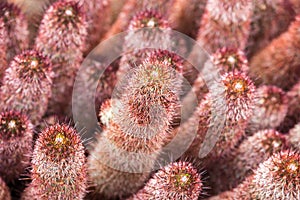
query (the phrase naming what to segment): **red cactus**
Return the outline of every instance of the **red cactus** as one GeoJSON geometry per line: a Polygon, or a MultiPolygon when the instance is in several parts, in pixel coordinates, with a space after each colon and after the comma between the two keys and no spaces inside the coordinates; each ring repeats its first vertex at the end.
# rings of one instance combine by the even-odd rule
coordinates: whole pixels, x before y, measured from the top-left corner
{"type": "Polygon", "coordinates": [[[12,111],[5,111],[0,114],[0,155],[1,159],[0,170],[0,176],[7,182],[11,182],[15,179],[19,177],[24,171],[26,167],[28,167],[30,159],[30,155],[32,151],[33,133],[33,127],[31,123],[26,116],[18,112],[12,111]]]}
{"type": "Polygon", "coordinates": [[[24,50],[28,48],[29,42],[29,35],[27,19],[25,17],[20,8],[15,5],[10,3],[9,3],[4,2],[0,3],[0,15],[3,19],[4,23],[8,36],[9,40],[8,39],[7,54],[7,61],[11,61],[15,55],[19,54],[24,50]]]}
{"type": "MultiPolygon", "coordinates": [[[[244,133],[244,130],[247,124],[247,122],[251,116],[254,103],[255,95],[255,87],[252,82],[245,74],[238,72],[232,72],[230,73],[226,73],[222,76],[222,80],[225,87],[225,92],[224,94],[226,106],[225,110],[225,123],[223,128],[217,141],[215,146],[204,161],[207,165],[213,162],[222,155],[228,153],[238,142],[241,138],[244,133]]],[[[197,136],[189,149],[185,155],[190,156],[198,157],[199,151],[202,143],[204,142],[205,136],[208,130],[213,119],[212,116],[212,109],[220,109],[220,107],[225,105],[220,105],[217,103],[213,104],[214,100],[209,92],[201,102],[194,114],[195,120],[190,121],[193,123],[195,121],[199,123],[197,136]]],[[[196,124],[191,124],[192,127],[196,124]]]]}
{"type": "MultiPolygon", "coordinates": [[[[225,198],[227,199],[232,200],[238,199],[249,200],[255,199],[259,200],[270,199],[281,199],[298,200],[300,197],[300,170],[299,161],[300,157],[299,153],[291,151],[282,151],[275,154],[265,161],[261,163],[258,168],[254,170],[254,175],[247,177],[245,181],[239,185],[231,192],[227,192],[222,195],[227,194],[229,198],[225,198]]],[[[224,199],[224,198],[216,198],[219,199],[224,199]]]]}
{"type": "Polygon", "coordinates": [[[100,41],[100,40],[108,30],[110,24],[112,19],[110,17],[110,13],[112,9],[111,6],[112,8],[111,2],[107,0],[90,0],[88,1],[83,1],[83,6],[85,10],[86,16],[86,20],[88,23],[87,29],[87,33],[89,36],[86,42],[87,44],[85,48],[85,53],[88,54],[100,41]]]}
{"type": "Polygon", "coordinates": [[[176,115],[175,109],[179,107],[179,93],[181,90],[181,79],[180,74],[175,70],[171,68],[175,67],[179,70],[178,66],[172,64],[172,62],[167,62],[159,60],[150,60],[152,59],[146,61],[141,65],[133,70],[127,82],[123,83],[126,88],[124,93],[122,95],[122,99],[119,110],[120,114],[117,114],[115,119],[116,123],[120,125],[125,133],[130,133],[134,135],[151,135],[158,131],[166,130],[176,115]]]}
{"type": "Polygon", "coordinates": [[[291,151],[284,151],[274,155],[264,162],[260,164],[258,169],[256,170],[252,181],[250,185],[249,190],[253,199],[257,199],[261,200],[266,199],[285,199],[296,200],[300,199],[300,157],[299,153],[291,151]]]}
{"type": "Polygon", "coordinates": [[[44,56],[40,52],[33,50],[28,50],[16,56],[10,64],[9,68],[6,70],[1,89],[0,88],[1,99],[4,104],[1,106],[2,108],[19,110],[26,113],[30,116],[30,120],[35,124],[40,120],[45,113],[47,108],[48,102],[49,97],[50,99],[51,93],[52,79],[53,75],[52,69],[52,65],[48,57],[44,56]]]}
{"type": "Polygon", "coordinates": [[[245,48],[248,37],[250,30],[250,26],[252,11],[252,1],[248,0],[237,1],[237,0],[224,1],[220,0],[208,0],[206,5],[205,12],[202,18],[200,29],[198,33],[197,41],[202,45],[204,49],[211,53],[215,52],[219,48],[226,46],[228,46],[241,49],[245,48]]]}
{"type": "Polygon", "coordinates": [[[254,0],[253,3],[253,13],[251,21],[251,29],[249,39],[247,45],[247,56],[251,57],[257,53],[269,44],[273,39],[277,37],[285,31],[287,30],[289,25],[295,16],[295,9],[296,5],[291,4],[293,0],[289,1],[283,0],[254,0]]]}
{"type": "Polygon", "coordinates": [[[135,138],[123,132],[119,126],[114,121],[115,115],[118,111],[117,106],[118,101],[114,99],[105,101],[102,105],[100,115],[100,119],[103,125],[104,130],[101,134],[97,136],[97,143],[95,143],[93,150],[91,150],[88,160],[89,174],[90,180],[94,185],[94,191],[91,195],[93,199],[106,198],[114,198],[118,197],[123,198],[137,192],[139,189],[147,179],[152,168],[157,154],[158,154],[157,149],[160,149],[162,139],[161,136],[142,141],[140,138],[135,138]],[[144,158],[143,153],[150,157],[150,159],[144,158]],[[141,166],[145,168],[143,172],[139,171],[141,166]],[[129,160],[131,161],[125,165],[122,165],[129,160]],[[106,179],[112,180],[107,183],[106,179]],[[133,151],[133,155],[129,154],[133,151]]]}
{"type": "Polygon", "coordinates": [[[172,29],[174,29],[185,34],[190,36],[190,37],[194,38],[197,36],[197,32],[200,26],[201,20],[201,18],[204,12],[207,0],[175,0],[172,7],[172,12],[170,13],[169,20],[172,27],[172,29]]]}
{"type": "Polygon", "coordinates": [[[137,192],[148,178],[149,174],[153,167],[158,152],[154,150],[154,147],[159,145],[156,140],[152,139],[152,141],[138,145],[141,140],[127,140],[128,136],[124,141],[124,135],[116,125],[112,124],[100,134],[97,137],[97,143],[95,143],[93,150],[90,151],[90,155],[88,158],[88,169],[90,182],[94,185],[93,190],[90,196],[93,199],[105,199],[124,198],[137,192]],[[153,149],[148,149],[149,145],[153,149]],[[120,135],[120,138],[115,137],[120,135]],[[146,153],[144,155],[140,152],[146,153]]]}
{"type": "Polygon", "coordinates": [[[249,129],[253,130],[259,130],[269,128],[275,128],[280,125],[280,124],[284,119],[287,113],[288,109],[288,99],[285,92],[279,88],[275,86],[262,86],[257,89],[257,100],[256,100],[254,109],[253,113],[254,113],[250,120],[249,129]]]}
{"type": "Polygon", "coordinates": [[[222,81],[225,87],[225,97],[227,105],[227,114],[228,118],[234,121],[245,120],[246,120],[252,115],[254,103],[254,99],[256,98],[256,89],[254,85],[250,79],[243,73],[237,72],[233,72],[231,73],[227,73],[222,76],[222,81]]]}
{"type": "Polygon", "coordinates": [[[104,130],[98,138],[88,162],[91,181],[96,184],[94,196],[111,198],[116,197],[125,197],[137,191],[146,180],[163,145],[172,137],[170,125],[176,114],[175,109],[179,107],[178,100],[178,95],[181,85],[180,77],[175,69],[181,69],[175,57],[167,57],[168,53],[164,56],[160,56],[158,60],[153,60],[151,57],[141,65],[133,69],[133,73],[127,78],[125,83],[122,83],[124,93],[120,94],[120,99],[115,99],[105,102],[100,113],[100,119],[103,125],[104,130]],[[111,176],[118,178],[110,182],[104,181],[108,178],[109,180],[111,176]],[[123,163],[129,160],[131,161],[125,165],[123,163]],[[125,169],[118,169],[125,166],[125,169]],[[108,154],[103,152],[109,152],[108,154]]]}
{"type": "Polygon", "coordinates": [[[300,59],[298,55],[298,50],[300,43],[299,31],[300,27],[300,16],[297,16],[294,22],[289,26],[288,30],[275,39],[266,47],[252,58],[250,61],[250,72],[251,76],[257,79],[257,84],[265,84],[274,85],[284,89],[289,89],[297,82],[300,71],[299,64],[300,66],[300,59]],[[259,77],[259,79],[256,78],[259,77]]]}
{"type": "Polygon", "coordinates": [[[284,149],[288,148],[288,144],[284,135],[272,129],[267,130],[263,130],[255,133],[254,135],[247,138],[240,144],[238,148],[234,149],[229,155],[217,161],[217,164],[208,169],[208,173],[210,174],[210,181],[213,186],[214,184],[213,192],[217,193],[231,189],[232,189],[242,182],[245,178],[252,174],[254,169],[258,167],[260,163],[266,160],[274,154],[279,152],[284,149]],[[223,184],[225,180],[227,184],[223,184]]]}
{"type": "Polygon", "coordinates": [[[31,192],[37,196],[36,198],[45,199],[81,199],[85,196],[87,184],[87,173],[85,164],[86,160],[84,153],[84,148],[79,135],[74,129],[67,125],[56,124],[45,129],[40,133],[35,145],[32,161],[32,167],[31,174],[32,180],[27,191],[31,192]]]}
{"type": "Polygon", "coordinates": [[[184,199],[197,200],[203,189],[202,176],[197,170],[191,163],[179,161],[179,162],[172,163],[164,167],[157,172],[153,176],[146,184],[142,190],[141,190],[133,197],[130,199],[160,199],[164,200],[171,199],[184,199]]]}
{"type": "Polygon", "coordinates": [[[42,52],[50,56],[53,64],[53,70],[56,76],[53,81],[54,85],[52,92],[52,97],[48,107],[52,109],[50,112],[58,113],[61,112],[68,112],[69,107],[69,103],[71,100],[72,89],[76,73],[82,60],[82,53],[85,47],[85,43],[87,34],[87,25],[84,11],[80,5],[74,1],[69,2],[59,1],[50,6],[46,12],[41,23],[36,41],[36,47],[42,52]]]}

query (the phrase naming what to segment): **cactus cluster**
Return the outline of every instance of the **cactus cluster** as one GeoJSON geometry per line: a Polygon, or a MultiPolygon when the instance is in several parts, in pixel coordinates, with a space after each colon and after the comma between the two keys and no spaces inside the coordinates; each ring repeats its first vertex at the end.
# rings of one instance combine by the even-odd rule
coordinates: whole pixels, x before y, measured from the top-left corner
{"type": "Polygon", "coordinates": [[[299,0],[132,0],[125,1],[101,0],[2,0],[0,6],[0,200],[72,200],[105,199],[152,200],[186,200],[209,199],[252,200],[300,200],[300,194],[300,86],[300,5],[299,0]],[[77,108],[76,99],[95,112],[95,123],[91,120],[89,111],[77,108]],[[82,123],[74,114],[78,111],[87,124],[82,123]],[[85,102],[85,97],[94,98],[92,102],[85,102]],[[89,127],[93,122],[96,127],[89,127]]]}

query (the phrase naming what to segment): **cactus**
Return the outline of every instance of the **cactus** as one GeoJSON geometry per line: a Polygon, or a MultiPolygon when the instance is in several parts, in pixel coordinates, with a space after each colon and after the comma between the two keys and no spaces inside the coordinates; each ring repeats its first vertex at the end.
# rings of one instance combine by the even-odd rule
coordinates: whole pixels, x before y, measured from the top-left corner
{"type": "MultiPolygon", "coordinates": [[[[250,117],[251,117],[254,104],[255,94],[256,89],[251,80],[244,74],[240,72],[231,72],[229,73],[225,73],[222,77],[222,81],[224,85],[225,89],[224,98],[225,96],[226,106],[225,113],[226,117],[225,122],[223,129],[220,134],[218,141],[213,149],[205,159],[204,162],[208,165],[215,161],[214,160],[227,153],[236,145],[244,134],[244,130],[250,117]]],[[[186,153],[187,156],[197,157],[202,143],[203,143],[211,121],[212,121],[212,114],[211,112],[212,106],[216,107],[215,109],[221,109],[217,106],[223,106],[224,105],[213,104],[213,98],[209,92],[204,99],[200,103],[193,117],[196,117],[200,120],[194,120],[199,122],[197,136],[189,149],[186,153]]],[[[191,126],[195,126],[195,124],[191,124],[191,126]]]]}
{"type": "Polygon", "coordinates": [[[3,111],[0,115],[0,146],[1,144],[0,153],[1,160],[0,169],[0,175],[4,180],[6,182],[12,182],[20,176],[25,170],[25,168],[29,166],[30,162],[30,156],[32,152],[33,127],[27,116],[16,111],[3,111]]]}
{"type": "Polygon", "coordinates": [[[5,109],[13,109],[25,112],[29,116],[31,121],[35,124],[39,122],[39,121],[45,113],[48,105],[48,101],[51,95],[52,79],[53,75],[52,69],[52,65],[48,57],[45,56],[41,53],[35,50],[28,50],[16,56],[10,64],[7,70],[5,71],[5,75],[3,80],[3,84],[0,90],[1,98],[2,102],[4,103],[1,107],[5,109]]]}
{"type": "Polygon", "coordinates": [[[15,55],[19,54],[24,50],[28,48],[29,42],[29,38],[28,23],[26,18],[22,12],[20,8],[13,4],[4,2],[0,2],[0,17],[2,17],[8,36],[9,39],[7,45],[7,51],[6,53],[7,57],[7,61],[10,62],[13,58],[15,55]]]}
{"type": "Polygon", "coordinates": [[[118,112],[116,105],[117,100],[106,100],[101,107],[100,118],[104,129],[102,133],[97,135],[97,141],[94,145],[93,151],[92,149],[88,158],[88,168],[90,180],[94,186],[92,194],[90,194],[90,199],[113,199],[118,197],[123,198],[136,192],[143,184],[147,179],[152,168],[157,154],[153,149],[155,147],[160,145],[159,141],[151,141],[138,145],[139,138],[136,139],[128,137],[113,120],[115,112],[118,112]],[[141,152],[145,152],[151,159],[144,158],[141,154],[141,152]],[[145,171],[139,171],[139,167],[143,168],[145,171]],[[133,152],[133,155],[126,153],[128,152],[133,152]],[[124,136],[128,140],[123,140],[124,136]],[[107,182],[108,178],[112,181],[107,182]],[[152,149],[149,149],[149,145],[152,149]]]}
{"type": "Polygon", "coordinates": [[[278,127],[285,117],[287,113],[288,109],[288,99],[285,92],[281,89],[275,86],[262,86],[257,89],[257,97],[253,113],[254,113],[250,120],[248,127],[251,131],[265,129],[270,128],[274,128],[278,127]]]}
{"type": "MultiPolygon", "coordinates": [[[[300,172],[299,161],[300,157],[299,153],[290,150],[287,150],[276,153],[268,159],[260,164],[258,168],[254,170],[254,174],[246,178],[244,182],[237,186],[233,191],[229,192],[225,192],[215,197],[217,199],[227,199],[232,200],[239,199],[250,200],[255,199],[260,200],[269,199],[296,200],[300,198],[299,180],[300,172]]],[[[213,200],[214,198],[210,198],[210,200],[213,200]]]]}
{"type": "Polygon", "coordinates": [[[26,199],[26,195],[34,194],[38,199],[83,199],[86,193],[87,181],[86,159],[85,156],[84,148],[79,135],[72,127],[64,124],[56,124],[45,129],[40,133],[35,145],[31,162],[32,166],[31,175],[32,181],[29,185],[26,191],[30,194],[24,194],[22,199],[26,199]]]}
{"type": "MultiPolygon", "coordinates": [[[[299,199],[298,176],[297,172],[299,159],[292,158],[299,149],[298,125],[291,129],[294,125],[299,123],[299,37],[299,0],[132,0],[125,1],[107,0],[2,0],[0,6],[0,96],[2,112],[20,116],[26,115],[27,130],[32,134],[25,139],[9,134],[0,134],[2,157],[0,176],[8,185],[12,199],[19,199],[22,192],[21,200],[73,199],[202,199],[206,187],[212,188],[206,192],[213,199],[299,199]],[[58,123],[71,117],[71,100],[73,104],[76,129],[87,129],[86,139],[96,131],[95,144],[84,149],[78,133],[69,125],[58,123]],[[201,163],[210,176],[209,181],[205,181],[195,166],[182,160],[194,160],[201,163]],[[193,38],[204,50],[199,53],[191,40],[177,32],[171,32],[172,28],[193,38]],[[106,40],[118,33],[128,30],[125,34],[120,34],[116,43],[106,40]],[[119,59],[106,63],[116,53],[123,53],[119,59]],[[89,55],[89,51],[102,41],[107,50],[101,45],[89,55]],[[99,111],[99,131],[96,126],[97,120],[94,111],[99,111]],[[76,74],[79,75],[74,88],[77,92],[71,95],[76,74]],[[43,64],[39,65],[32,55],[41,58],[43,64]],[[30,164],[32,145],[35,150],[30,164]],[[191,182],[191,177],[197,177],[195,182],[191,182]],[[29,121],[35,125],[34,134],[32,126],[29,121]],[[16,145],[26,146],[22,150],[16,145]],[[182,174],[182,168],[188,169],[182,174]]],[[[16,120],[10,121],[5,126],[16,127],[16,120]]]]}
{"type": "Polygon", "coordinates": [[[291,23],[295,16],[295,7],[292,3],[293,0],[289,1],[281,0],[253,0],[253,13],[251,21],[251,29],[249,39],[247,45],[247,56],[251,57],[260,51],[270,43],[273,39],[277,37],[281,34],[288,29],[289,24],[291,23]]]}
{"type": "Polygon", "coordinates": [[[87,25],[84,11],[80,5],[75,1],[66,2],[64,1],[58,1],[50,6],[43,17],[35,43],[36,48],[51,58],[55,75],[53,82],[52,97],[49,103],[50,113],[65,113],[70,111],[69,103],[71,100],[72,88],[76,73],[81,63],[87,35],[87,25]],[[56,33],[60,31],[60,35],[56,33]]]}
{"type": "Polygon", "coordinates": [[[207,170],[210,175],[210,180],[211,184],[215,186],[213,189],[214,192],[226,191],[235,187],[239,184],[242,183],[245,178],[252,174],[253,170],[254,170],[258,167],[260,163],[266,160],[274,154],[279,152],[284,149],[288,148],[288,143],[284,135],[272,129],[257,131],[254,135],[247,138],[240,144],[238,148],[234,149],[230,154],[218,160],[216,164],[207,170]],[[221,183],[226,180],[226,185],[221,183]]]}
{"type": "Polygon", "coordinates": [[[224,1],[220,0],[208,0],[206,6],[205,11],[202,17],[201,25],[198,33],[197,40],[203,47],[206,50],[210,53],[214,52],[219,48],[226,46],[243,49],[246,47],[246,43],[249,35],[250,29],[250,25],[253,7],[252,1],[248,0],[237,1],[237,0],[224,1]]]}
{"type": "Polygon", "coordinates": [[[159,199],[163,200],[172,199],[184,199],[197,200],[199,196],[203,190],[203,184],[201,174],[197,170],[191,163],[179,161],[180,162],[171,163],[164,167],[154,174],[141,190],[133,197],[129,199],[135,200],[144,199],[159,199]]]}
{"type": "Polygon", "coordinates": [[[88,35],[86,43],[87,43],[86,47],[84,52],[87,54],[99,43],[101,39],[108,30],[110,26],[111,20],[110,13],[112,9],[111,2],[108,0],[93,0],[87,1],[83,0],[83,5],[86,15],[86,20],[88,24],[87,29],[87,35],[88,35]]]}
{"type": "Polygon", "coordinates": [[[172,29],[174,29],[187,35],[193,38],[197,37],[197,32],[200,26],[201,20],[201,18],[204,12],[206,3],[207,3],[207,0],[175,0],[172,8],[173,12],[171,12],[169,18],[168,18],[172,27],[172,29]]]}
{"type": "Polygon", "coordinates": [[[99,135],[89,160],[89,169],[91,180],[95,185],[95,196],[111,198],[116,197],[125,197],[137,191],[146,180],[162,147],[168,140],[172,138],[170,125],[177,113],[174,111],[178,106],[178,94],[180,90],[181,83],[177,70],[180,70],[180,66],[176,62],[176,57],[168,57],[168,54],[158,54],[166,56],[154,61],[151,56],[139,66],[133,69],[133,73],[127,78],[128,82],[122,83],[120,87],[126,87],[121,91],[127,91],[119,95],[120,100],[116,99],[105,102],[100,113],[100,118],[104,127],[104,131],[99,135]],[[125,169],[121,170],[117,170],[125,161],[131,159],[132,161],[125,165],[125,169]],[[113,177],[119,178],[110,182],[104,181],[113,177]],[[141,168],[140,164],[144,168],[143,172],[137,171],[141,168]],[[110,152],[109,155],[102,152],[110,152]]]}
{"type": "Polygon", "coordinates": [[[254,78],[259,77],[256,82],[258,84],[265,84],[274,85],[286,90],[289,89],[297,82],[298,76],[300,72],[299,68],[300,60],[298,54],[298,49],[300,42],[300,38],[298,33],[300,28],[300,16],[297,16],[294,22],[289,26],[288,30],[275,39],[265,48],[253,57],[250,61],[250,75],[254,78]]]}
{"type": "Polygon", "coordinates": [[[299,153],[291,151],[284,151],[274,155],[264,162],[259,165],[259,168],[255,171],[253,179],[249,187],[250,193],[253,199],[263,200],[264,199],[285,199],[296,200],[300,198],[300,170],[299,161],[300,157],[299,153]]]}
{"type": "Polygon", "coordinates": [[[142,135],[146,134],[151,135],[160,130],[166,130],[176,115],[175,109],[179,107],[179,94],[181,90],[181,80],[180,73],[176,72],[180,69],[178,65],[171,63],[175,61],[174,57],[169,57],[165,54],[166,58],[161,60],[154,60],[150,58],[146,60],[143,64],[138,67],[133,69],[131,75],[128,76],[127,81],[121,84],[120,88],[124,88],[126,92],[121,94],[122,100],[119,109],[121,113],[116,115],[116,121],[126,133],[131,133],[138,135],[142,135]]]}

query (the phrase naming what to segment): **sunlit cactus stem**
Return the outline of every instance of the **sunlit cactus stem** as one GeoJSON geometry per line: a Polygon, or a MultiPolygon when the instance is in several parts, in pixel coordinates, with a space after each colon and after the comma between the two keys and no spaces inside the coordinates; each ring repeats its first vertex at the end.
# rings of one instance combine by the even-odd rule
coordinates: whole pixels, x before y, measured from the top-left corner
{"type": "Polygon", "coordinates": [[[0,98],[4,103],[0,106],[5,109],[13,109],[18,110],[24,112],[29,116],[32,123],[37,124],[42,117],[45,113],[48,105],[48,101],[51,96],[52,79],[53,75],[52,69],[52,65],[48,57],[45,56],[41,53],[35,50],[27,50],[16,56],[9,66],[5,73],[3,80],[3,84],[0,90],[1,97],[0,98]]]}
{"type": "Polygon", "coordinates": [[[64,124],[56,124],[44,129],[40,134],[36,142],[31,163],[32,163],[31,176],[32,181],[29,185],[22,197],[25,200],[34,198],[41,199],[53,199],[58,200],[63,199],[70,200],[74,199],[79,200],[83,199],[86,193],[87,183],[87,178],[86,161],[83,144],[79,135],[72,127],[64,124]]]}
{"type": "Polygon", "coordinates": [[[164,200],[171,199],[184,199],[197,200],[203,191],[203,184],[201,174],[197,170],[191,163],[179,161],[179,162],[170,163],[168,166],[162,167],[159,171],[155,173],[140,191],[130,199],[132,200],[149,199],[160,199],[164,200]]]}
{"type": "Polygon", "coordinates": [[[83,52],[85,48],[87,33],[86,15],[82,7],[75,1],[58,1],[50,6],[43,17],[35,43],[36,48],[45,54],[49,56],[53,64],[53,70],[55,74],[52,91],[52,97],[49,103],[49,108],[48,112],[53,113],[66,113],[70,114],[70,106],[72,90],[77,70],[78,70],[83,59],[83,52]]]}

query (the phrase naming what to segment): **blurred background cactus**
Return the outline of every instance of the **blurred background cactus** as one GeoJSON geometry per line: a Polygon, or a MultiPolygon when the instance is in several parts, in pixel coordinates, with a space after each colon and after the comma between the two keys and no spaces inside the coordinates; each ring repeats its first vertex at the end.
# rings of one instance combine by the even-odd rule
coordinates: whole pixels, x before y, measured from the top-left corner
{"type": "MultiPolygon", "coordinates": [[[[51,200],[96,199],[165,200],[170,199],[195,200],[199,199],[266,200],[300,200],[300,106],[300,0],[130,0],[126,1],[110,0],[0,0],[0,196],[0,200],[51,200]],[[85,133],[91,131],[72,118],[73,88],[79,70],[86,66],[87,71],[81,84],[79,100],[96,84],[92,102],[86,102],[97,115],[98,125],[90,136],[85,133]],[[105,55],[113,54],[117,46],[121,55],[106,66],[101,62],[103,51],[98,45],[108,41],[119,35],[116,44],[109,44],[105,55]],[[202,53],[185,38],[194,39],[202,48],[202,53]],[[205,156],[200,157],[200,149],[213,145],[205,156]],[[175,30],[186,35],[174,40],[175,30]],[[154,44],[160,49],[146,48],[154,44]],[[222,87],[210,87],[215,83],[222,87]]],[[[79,114],[89,120],[84,110],[79,114]]]]}

